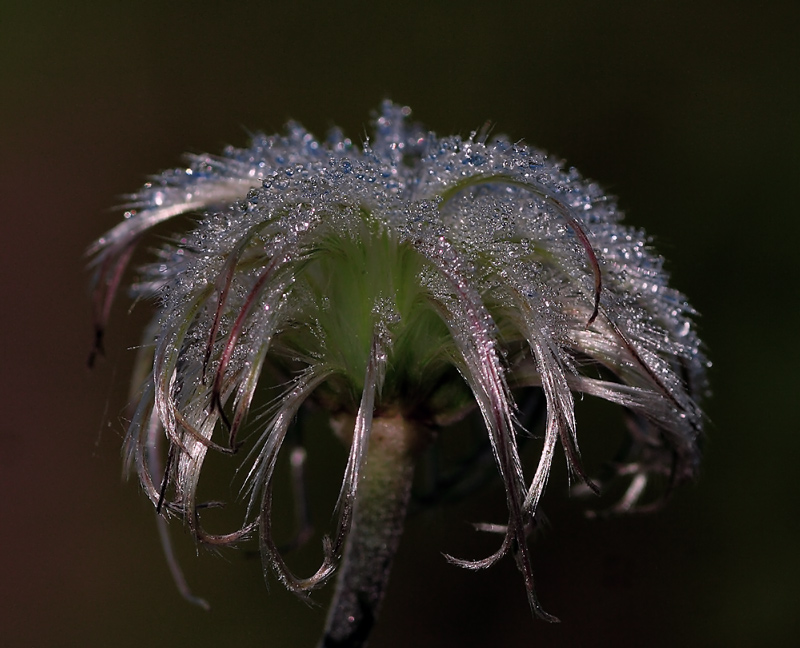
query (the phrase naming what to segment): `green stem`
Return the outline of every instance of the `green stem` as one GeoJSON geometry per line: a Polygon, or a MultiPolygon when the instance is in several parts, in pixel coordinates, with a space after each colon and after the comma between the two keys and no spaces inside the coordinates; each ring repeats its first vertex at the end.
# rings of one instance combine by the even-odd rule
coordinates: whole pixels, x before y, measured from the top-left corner
{"type": "Polygon", "coordinates": [[[366,459],[357,489],[351,526],[332,602],[319,648],[356,648],[365,646],[372,627],[375,623],[386,588],[393,559],[399,543],[409,500],[415,461],[423,436],[419,428],[400,416],[375,418],[372,425],[366,459]]]}

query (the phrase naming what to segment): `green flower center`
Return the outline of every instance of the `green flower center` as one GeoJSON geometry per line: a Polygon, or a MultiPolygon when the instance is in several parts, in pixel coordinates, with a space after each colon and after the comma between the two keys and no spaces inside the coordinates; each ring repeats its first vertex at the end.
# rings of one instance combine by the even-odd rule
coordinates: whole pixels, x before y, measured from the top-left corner
{"type": "Polygon", "coordinates": [[[295,275],[294,293],[298,307],[290,325],[281,332],[276,342],[305,358],[305,362],[326,364],[336,374],[321,387],[316,397],[327,405],[353,413],[357,410],[374,335],[380,336],[388,360],[377,406],[384,411],[398,411],[425,419],[455,408],[460,408],[473,401],[469,390],[453,365],[455,350],[450,332],[429,296],[424,277],[432,269],[422,255],[364,209],[354,223],[342,229],[330,227],[327,232],[314,238],[314,246],[295,275]]]}

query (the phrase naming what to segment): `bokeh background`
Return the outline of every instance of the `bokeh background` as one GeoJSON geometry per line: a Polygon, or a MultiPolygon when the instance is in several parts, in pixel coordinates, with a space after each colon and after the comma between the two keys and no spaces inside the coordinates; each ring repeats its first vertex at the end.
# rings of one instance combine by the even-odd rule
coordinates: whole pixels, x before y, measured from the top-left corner
{"type": "MultiPolygon", "coordinates": [[[[0,643],[4,646],[313,646],[321,628],[329,589],[309,608],[273,583],[268,593],[257,561],[246,550],[210,556],[176,527],[174,534],[188,580],[213,606],[207,613],[186,604],[175,591],[160,550],[151,510],[134,483],[121,480],[120,446],[132,347],[147,308],[114,310],[106,358],[91,372],[85,365],[92,338],[84,248],[120,218],[111,208],[153,172],[179,165],[181,152],[218,152],[226,144],[244,145],[251,131],[276,132],[291,117],[319,135],[337,123],[356,141],[363,139],[372,111],[384,97],[413,106],[415,117],[440,134],[467,133],[491,119],[496,131],[550,150],[619,196],[629,222],[652,233],[678,288],[689,294],[714,363],[705,461],[700,482],[679,492],[661,514],[608,521],[586,520],[582,503],[568,497],[563,471],[553,477],[544,505],[552,527],[534,546],[539,593],[545,607],[563,620],[556,627],[532,620],[512,560],[477,575],[446,565],[440,551],[471,555],[495,545],[476,540],[468,522],[504,519],[497,484],[457,505],[420,513],[410,519],[373,647],[411,646],[789,646],[800,634],[797,371],[798,281],[800,3],[711,1],[407,2],[51,2],[4,0],[0,8],[0,223],[3,331],[0,370],[0,643]]],[[[579,433],[586,453],[620,423],[613,410],[585,403],[579,413],[579,433]]]]}

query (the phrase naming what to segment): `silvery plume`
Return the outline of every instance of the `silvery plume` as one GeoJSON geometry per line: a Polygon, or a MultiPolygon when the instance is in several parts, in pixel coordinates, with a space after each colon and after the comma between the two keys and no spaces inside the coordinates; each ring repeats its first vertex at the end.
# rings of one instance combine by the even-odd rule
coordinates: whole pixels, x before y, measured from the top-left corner
{"type": "Polygon", "coordinates": [[[534,614],[552,621],[535,596],[528,541],[557,449],[561,447],[572,477],[587,490],[600,488],[582,469],[574,410],[575,393],[599,397],[622,406],[629,438],[607,477],[625,481],[617,512],[653,505],[652,482],[666,490],[697,475],[702,418],[696,399],[705,391],[705,361],[686,298],[667,285],[667,275],[643,232],[622,225],[617,204],[597,186],[535,148],[482,134],[441,138],[409,121],[410,109],[385,102],[374,124],[374,136],[358,147],[336,129],[322,142],[292,122],[284,135],[254,137],[248,149],[227,148],[222,155],[191,155],[186,166],[155,177],[130,198],[124,220],[92,245],[97,349],[116,293],[134,249],[153,227],[182,214],[197,214],[190,228],[159,248],[132,285],[133,299],[154,301],[156,314],[145,330],[134,374],[135,407],[125,441],[125,456],[161,517],[180,516],[203,544],[226,545],[258,535],[265,568],[291,590],[306,595],[340,572],[322,645],[363,645],[378,611],[409,502],[414,465],[446,434],[461,434],[458,422],[469,415],[481,419],[508,507],[493,523],[478,526],[499,533],[496,553],[479,560],[448,559],[470,569],[486,568],[511,553],[521,574],[534,614]],[[316,573],[299,577],[288,567],[274,537],[271,513],[274,475],[282,448],[295,467],[302,468],[305,448],[289,442],[299,412],[312,406],[328,413],[331,429],[349,448],[331,534],[324,536],[322,562],[316,573]],[[197,488],[208,452],[234,455],[246,509],[241,527],[223,536],[203,527],[197,488]],[[521,417],[524,401],[543,396],[543,429],[521,417]],[[541,448],[537,466],[523,466],[518,446],[525,439],[541,448]]]}

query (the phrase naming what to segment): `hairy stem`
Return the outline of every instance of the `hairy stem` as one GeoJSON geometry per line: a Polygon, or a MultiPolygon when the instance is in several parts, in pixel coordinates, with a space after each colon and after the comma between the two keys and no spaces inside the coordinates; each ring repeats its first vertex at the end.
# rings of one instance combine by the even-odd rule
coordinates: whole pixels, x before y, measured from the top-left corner
{"type": "Polygon", "coordinates": [[[365,646],[372,627],[375,623],[386,588],[393,559],[399,543],[409,500],[415,460],[423,435],[418,427],[400,416],[390,417],[377,417],[373,420],[366,460],[358,485],[351,527],[333,599],[319,648],[354,648],[365,646]]]}

